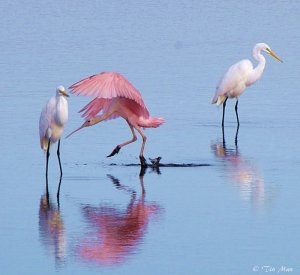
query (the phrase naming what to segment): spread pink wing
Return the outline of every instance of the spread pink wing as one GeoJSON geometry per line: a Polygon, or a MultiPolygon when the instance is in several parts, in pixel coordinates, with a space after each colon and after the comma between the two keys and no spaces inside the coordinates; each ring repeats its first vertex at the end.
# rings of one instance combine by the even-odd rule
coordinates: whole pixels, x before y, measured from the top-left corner
{"type": "MultiPolygon", "coordinates": [[[[113,99],[95,98],[78,112],[82,112],[82,117],[89,119],[96,116],[99,113],[103,113],[107,112],[111,104],[112,100],[113,99]]],[[[118,117],[119,116],[117,113],[113,113],[108,119],[113,119],[118,117]]]]}
{"type": "Polygon", "coordinates": [[[97,74],[84,79],[70,86],[71,93],[78,95],[90,96],[102,99],[111,99],[120,97],[129,99],[134,101],[142,107],[145,111],[149,116],[149,114],[144,102],[140,93],[126,78],[119,74],[115,72],[102,72],[104,73],[97,74]]]}

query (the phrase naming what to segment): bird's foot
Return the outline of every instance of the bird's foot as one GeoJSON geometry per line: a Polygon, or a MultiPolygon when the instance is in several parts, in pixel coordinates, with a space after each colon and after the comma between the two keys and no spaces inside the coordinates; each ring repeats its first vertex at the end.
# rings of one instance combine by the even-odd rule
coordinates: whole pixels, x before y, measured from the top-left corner
{"type": "Polygon", "coordinates": [[[153,167],[158,167],[159,165],[159,163],[161,159],[161,157],[158,157],[154,159],[149,158],[149,160],[150,160],[153,167]]]}
{"type": "Polygon", "coordinates": [[[118,144],[114,149],[111,154],[106,157],[111,157],[115,155],[116,154],[118,154],[121,148],[118,144]]]}
{"type": "Polygon", "coordinates": [[[141,167],[147,167],[147,163],[145,158],[143,157],[145,156],[141,156],[139,157],[140,159],[141,167]]]}

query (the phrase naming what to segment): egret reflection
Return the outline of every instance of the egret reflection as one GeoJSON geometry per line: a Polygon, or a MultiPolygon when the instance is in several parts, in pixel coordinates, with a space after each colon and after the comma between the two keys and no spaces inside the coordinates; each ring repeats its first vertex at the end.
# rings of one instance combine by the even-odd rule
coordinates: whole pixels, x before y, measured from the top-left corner
{"type": "Polygon", "coordinates": [[[211,148],[214,154],[221,162],[221,169],[220,169],[224,176],[227,179],[238,187],[242,199],[247,201],[251,201],[254,206],[260,206],[264,204],[265,200],[265,196],[264,179],[262,174],[256,166],[248,159],[243,156],[240,152],[238,146],[238,135],[239,127],[237,127],[236,132],[234,146],[228,147],[226,143],[225,138],[224,128],[222,126],[222,141],[212,143],[211,148]]]}
{"type": "Polygon", "coordinates": [[[132,255],[136,253],[144,238],[151,218],[158,215],[161,211],[161,207],[157,204],[152,202],[146,202],[145,197],[146,194],[143,181],[143,175],[139,176],[142,191],[138,192],[124,185],[115,177],[108,175],[108,177],[118,190],[126,192],[129,196],[129,200],[125,209],[114,204],[101,203],[99,206],[83,205],[81,209],[86,222],[89,224],[90,232],[87,232],[84,237],[80,240],[77,248],[77,252],[81,258],[85,261],[96,263],[103,265],[113,265],[122,263],[132,255]]]}
{"type": "Polygon", "coordinates": [[[48,191],[48,187],[46,184],[46,192],[42,196],[40,200],[39,213],[39,229],[40,239],[43,244],[50,254],[54,255],[56,264],[61,265],[65,262],[66,256],[66,239],[65,234],[64,223],[60,212],[58,200],[56,204],[52,202],[48,191]]]}

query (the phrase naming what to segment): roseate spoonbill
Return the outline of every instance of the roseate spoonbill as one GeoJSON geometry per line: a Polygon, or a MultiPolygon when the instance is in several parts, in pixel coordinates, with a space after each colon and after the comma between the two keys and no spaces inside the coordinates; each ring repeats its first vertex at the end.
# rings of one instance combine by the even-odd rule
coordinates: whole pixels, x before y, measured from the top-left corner
{"type": "Polygon", "coordinates": [[[283,62],[271,49],[267,44],[263,43],[259,43],[254,46],[252,56],[253,54],[254,59],[258,61],[258,65],[254,68],[250,60],[246,59],[242,60],[235,64],[231,66],[228,70],[224,75],[217,86],[215,95],[212,99],[211,103],[219,105],[223,104],[222,126],[224,126],[224,118],[225,112],[226,102],[228,98],[236,98],[235,112],[238,125],[239,125],[238,110],[238,99],[245,89],[247,87],[251,85],[257,81],[261,76],[264,70],[266,61],[264,56],[262,55],[262,51],[267,53],[279,61],[283,62]]]}
{"type": "Polygon", "coordinates": [[[59,86],[56,90],[56,95],[51,98],[44,107],[41,113],[39,123],[39,127],[40,141],[41,147],[46,153],[46,179],[48,179],[48,162],[50,154],[50,145],[54,143],[58,140],[57,154],[59,163],[60,170],[60,174],[62,177],[62,170],[60,158],[60,140],[63,130],[64,126],[68,119],[68,103],[65,97],[69,97],[65,90],[64,86],[59,86]]]}
{"type": "Polygon", "coordinates": [[[84,79],[70,86],[69,88],[71,92],[77,95],[86,95],[96,97],[92,101],[79,111],[86,120],[80,127],[68,135],[67,138],[82,128],[91,126],[105,120],[117,118],[119,116],[124,118],[128,124],[132,133],[132,139],[116,146],[110,155],[106,157],[110,157],[118,153],[122,147],[136,141],[137,139],[134,129],[141,135],[143,141],[139,156],[142,167],[147,167],[146,161],[143,155],[146,138],[145,134],[142,132],[141,127],[146,128],[152,127],[156,128],[166,121],[162,118],[151,117],[139,91],[124,77],[118,73],[114,72],[104,72],[84,79]]]}

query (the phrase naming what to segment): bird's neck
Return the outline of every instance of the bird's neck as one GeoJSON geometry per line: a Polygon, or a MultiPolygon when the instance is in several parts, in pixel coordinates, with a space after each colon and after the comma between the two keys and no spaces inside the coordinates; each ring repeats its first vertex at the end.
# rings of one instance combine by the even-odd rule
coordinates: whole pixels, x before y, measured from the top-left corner
{"type": "Polygon", "coordinates": [[[103,115],[98,116],[94,117],[93,121],[93,125],[98,123],[102,121],[103,119],[103,115]]]}
{"type": "Polygon", "coordinates": [[[58,111],[62,111],[64,112],[67,108],[68,110],[68,103],[65,97],[63,96],[58,96],[57,99],[57,109],[58,111]]]}
{"type": "Polygon", "coordinates": [[[266,61],[263,55],[260,52],[256,54],[255,53],[254,58],[258,61],[258,65],[253,69],[248,78],[247,82],[247,86],[249,86],[256,82],[261,76],[263,72],[265,67],[266,61]]]}
{"type": "Polygon", "coordinates": [[[58,102],[63,102],[67,101],[65,97],[61,95],[56,95],[57,101],[58,102]]]}
{"type": "Polygon", "coordinates": [[[57,98],[56,113],[55,115],[56,119],[56,123],[60,125],[64,125],[67,122],[68,118],[68,103],[66,99],[62,96],[58,96],[57,98]]]}
{"type": "Polygon", "coordinates": [[[93,119],[92,125],[94,125],[109,118],[114,112],[113,111],[109,111],[101,115],[97,116],[96,115],[93,119]]]}

